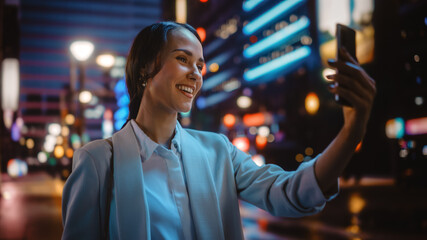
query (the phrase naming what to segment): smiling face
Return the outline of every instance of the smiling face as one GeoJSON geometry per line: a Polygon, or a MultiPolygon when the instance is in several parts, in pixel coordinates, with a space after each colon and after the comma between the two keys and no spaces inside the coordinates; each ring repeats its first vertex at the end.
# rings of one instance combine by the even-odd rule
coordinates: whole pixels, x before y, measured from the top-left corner
{"type": "Polygon", "coordinates": [[[191,32],[183,28],[179,28],[170,31],[168,35],[168,40],[162,52],[161,57],[162,64],[159,72],[151,79],[149,79],[143,95],[143,101],[146,100],[155,107],[160,108],[171,113],[182,112],[186,112],[190,111],[194,98],[202,86],[202,76],[201,72],[204,64],[203,55],[203,50],[200,42],[191,32]]]}

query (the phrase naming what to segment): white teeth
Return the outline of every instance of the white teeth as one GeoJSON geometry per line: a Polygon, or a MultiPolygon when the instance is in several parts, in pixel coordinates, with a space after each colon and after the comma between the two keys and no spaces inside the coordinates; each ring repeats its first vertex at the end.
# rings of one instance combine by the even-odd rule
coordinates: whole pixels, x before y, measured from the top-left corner
{"type": "Polygon", "coordinates": [[[189,93],[192,94],[194,90],[192,88],[181,85],[178,85],[178,89],[180,89],[181,90],[189,93]]]}

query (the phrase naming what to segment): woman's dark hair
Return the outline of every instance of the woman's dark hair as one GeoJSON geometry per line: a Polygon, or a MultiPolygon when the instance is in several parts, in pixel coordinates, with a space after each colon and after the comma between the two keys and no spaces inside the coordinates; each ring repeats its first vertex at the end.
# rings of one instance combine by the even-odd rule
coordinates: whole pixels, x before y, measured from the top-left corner
{"type": "Polygon", "coordinates": [[[201,39],[196,30],[190,25],[168,21],[166,22],[161,22],[150,25],[141,30],[135,38],[127,58],[126,69],[126,83],[130,99],[129,108],[129,116],[125,126],[128,121],[137,117],[138,112],[142,98],[144,89],[142,85],[144,81],[155,76],[160,71],[162,62],[160,58],[162,51],[168,40],[168,35],[171,30],[182,29],[186,29],[193,33],[201,43],[201,39]],[[151,73],[146,73],[141,77],[141,70],[145,69],[149,71],[153,65],[153,69],[151,73]]]}

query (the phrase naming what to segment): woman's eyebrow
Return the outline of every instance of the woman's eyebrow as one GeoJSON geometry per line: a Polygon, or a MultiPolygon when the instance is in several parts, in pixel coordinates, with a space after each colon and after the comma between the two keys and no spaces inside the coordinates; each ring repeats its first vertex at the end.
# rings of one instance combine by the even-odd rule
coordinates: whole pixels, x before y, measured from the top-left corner
{"type": "MultiPolygon", "coordinates": [[[[182,49],[175,49],[171,52],[181,51],[190,56],[193,56],[192,52],[188,51],[190,50],[182,49]]],[[[204,63],[206,61],[202,58],[199,58],[200,59],[197,61],[202,62],[204,63]]]]}

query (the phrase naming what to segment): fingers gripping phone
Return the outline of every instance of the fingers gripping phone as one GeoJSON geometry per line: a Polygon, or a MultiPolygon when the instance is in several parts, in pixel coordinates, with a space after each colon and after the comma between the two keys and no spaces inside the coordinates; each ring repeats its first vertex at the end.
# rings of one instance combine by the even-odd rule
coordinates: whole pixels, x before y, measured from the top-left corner
{"type": "MultiPolygon", "coordinates": [[[[346,49],[354,59],[358,59],[356,57],[356,44],[355,42],[356,38],[356,33],[353,29],[341,24],[337,24],[336,27],[337,50],[337,59],[340,60],[346,60],[345,56],[342,55],[339,50],[343,47],[347,48],[346,49]]],[[[337,94],[335,94],[335,101],[340,104],[348,106],[352,106],[351,105],[348,101],[341,97],[337,94]]],[[[335,84],[338,85],[337,81],[335,84]]]]}

